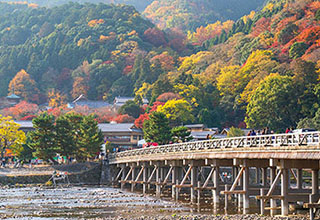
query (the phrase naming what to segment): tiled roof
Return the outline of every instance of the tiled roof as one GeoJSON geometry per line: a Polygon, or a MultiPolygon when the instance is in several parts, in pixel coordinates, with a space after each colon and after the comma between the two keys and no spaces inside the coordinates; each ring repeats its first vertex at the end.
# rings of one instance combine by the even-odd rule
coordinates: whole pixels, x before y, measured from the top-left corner
{"type": "Polygon", "coordinates": [[[102,124],[98,124],[98,125],[102,132],[129,132],[131,131],[142,132],[141,129],[136,128],[133,123],[100,123],[102,124]]]}
{"type": "Polygon", "coordinates": [[[33,126],[32,121],[15,121],[16,123],[20,125],[21,128],[33,128],[33,126]]]}
{"type": "MultiPolygon", "coordinates": [[[[133,101],[134,99],[134,97],[115,97],[114,102],[114,104],[123,104],[128,101],[131,100],[133,101]]],[[[149,103],[147,99],[142,99],[143,104],[147,104],[149,103]]]]}

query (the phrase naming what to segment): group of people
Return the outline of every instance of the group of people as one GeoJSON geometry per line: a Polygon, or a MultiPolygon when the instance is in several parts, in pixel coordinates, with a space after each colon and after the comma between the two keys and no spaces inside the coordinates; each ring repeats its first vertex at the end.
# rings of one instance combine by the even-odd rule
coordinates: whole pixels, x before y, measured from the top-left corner
{"type": "Polygon", "coordinates": [[[274,131],[270,130],[269,127],[267,127],[261,130],[257,130],[257,131],[256,133],[254,129],[250,130],[247,134],[247,136],[251,136],[262,135],[274,134],[274,131]]]}

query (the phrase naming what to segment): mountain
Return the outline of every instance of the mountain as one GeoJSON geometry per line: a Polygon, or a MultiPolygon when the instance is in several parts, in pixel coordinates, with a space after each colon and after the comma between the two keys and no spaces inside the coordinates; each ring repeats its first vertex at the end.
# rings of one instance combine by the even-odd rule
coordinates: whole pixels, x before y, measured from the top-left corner
{"type": "MultiPolygon", "coordinates": [[[[31,4],[12,4],[0,3],[0,9],[1,13],[0,18],[0,92],[1,96],[6,95],[8,90],[8,85],[18,71],[24,69],[35,82],[42,94],[46,94],[50,88],[58,89],[62,92],[70,94],[73,80],[78,82],[87,77],[92,79],[84,82],[90,84],[90,98],[98,99],[112,86],[113,82],[122,77],[124,68],[134,64],[135,57],[150,50],[153,46],[148,40],[153,33],[144,33],[148,30],[152,32],[154,25],[141,17],[134,7],[125,5],[87,4],[83,5],[75,3],[71,3],[53,8],[36,8],[31,4]],[[102,84],[107,87],[101,90],[102,84]]],[[[10,88],[10,90],[18,88],[10,88]]]]}
{"type": "Polygon", "coordinates": [[[252,11],[257,9],[262,6],[265,0],[194,0],[162,0],[160,1],[154,1],[147,7],[143,13],[144,16],[163,29],[170,28],[178,28],[185,31],[189,30],[194,31],[197,27],[218,21],[236,20],[252,11]]]}
{"type": "Polygon", "coordinates": [[[274,0],[268,2],[262,10],[243,17],[235,22],[219,22],[198,28],[195,32],[189,33],[188,39],[199,51],[192,55],[184,58],[176,71],[170,74],[172,83],[182,77],[193,78],[192,84],[201,82],[202,85],[211,84],[219,91],[214,100],[218,103],[214,109],[219,109],[221,117],[216,117],[226,126],[235,125],[244,127],[244,120],[247,126],[254,128],[261,128],[268,126],[277,130],[296,125],[303,118],[314,117],[320,106],[319,92],[320,54],[320,1],[302,0],[274,0]]]}
{"type": "MultiPolygon", "coordinates": [[[[36,4],[34,5],[49,7],[58,6],[72,2],[81,4],[90,3],[96,4],[100,3],[107,4],[122,4],[134,6],[138,11],[142,12],[147,6],[151,4],[154,0],[89,0],[91,1],[85,0],[71,0],[73,1],[65,0],[53,0],[55,1],[49,0],[29,0],[27,1],[23,1],[24,2],[22,3],[32,4],[36,4]]],[[[0,0],[0,2],[17,3],[21,3],[22,1],[12,0],[0,0]]]]}

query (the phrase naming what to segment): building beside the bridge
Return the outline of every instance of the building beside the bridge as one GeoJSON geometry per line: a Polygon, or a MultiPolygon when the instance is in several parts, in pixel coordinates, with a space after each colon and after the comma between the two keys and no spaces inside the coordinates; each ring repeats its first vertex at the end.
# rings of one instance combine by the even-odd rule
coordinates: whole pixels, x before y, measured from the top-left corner
{"type": "Polygon", "coordinates": [[[102,123],[98,125],[102,132],[106,141],[110,142],[114,147],[118,147],[123,149],[127,149],[137,147],[138,143],[138,141],[143,139],[143,131],[135,126],[133,123],[102,123]]]}

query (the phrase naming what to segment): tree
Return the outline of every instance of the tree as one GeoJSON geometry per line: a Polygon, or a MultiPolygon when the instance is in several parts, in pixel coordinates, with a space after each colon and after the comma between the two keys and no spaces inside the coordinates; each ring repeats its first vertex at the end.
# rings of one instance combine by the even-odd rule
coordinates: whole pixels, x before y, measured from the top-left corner
{"type": "Polygon", "coordinates": [[[31,147],[30,142],[31,144],[30,133],[28,133],[26,137],[26,142],[22,145],[22,149],[21,147],[14,149],[13,148],[13,153],[19,160],[24,161],[28,161],[32,159],[33,157],[34,149],[31,147]]]}
{"type": "Polygon", "coordinates": [[[166,102],[163,106],[158,106],[157,110],[158,112],[162,112],[169,120],[171,125],[178,125],[182,123],[185,123],[194,121],[194,117],[192,114],[192,107],[190,103],[185,100],[181,99],[177,100],[170,100],[166,102]]]}
{"type": "Polygon", "coordinates": [[[15,94],[20,96],[24,98],[26,101],[37,102],[39,101],[39,91],[36,87],[36,83],[24,69],[21,69],[16,75],[10,82],[9,85],[9,93],[10,93],[14,92],[15,94]]]}
{"type": "Polygon", "coordinates": [[[141,108],[140,107],[137,103],[132,100],[128,100],[124,105],[122,105],[118,111],[119,114],[127,114],[135,118],[135,119],[138,118],[141,112],[141,108]]]}
{"type": "Polygon", "coordinates": [[[289,53],[289,57],[292,59],[296,59],[304,55],[306,50],[308,49],[308,45],[306,43],[302,42],[295,42],[290,48],[289,53]]]}
{"type": "Polygon", "coordinates": [[[20,126],[16,123],[14,122],[10,116],[6,117],[4,117],[0,114],[0,138],[1,156],[1,160],[4,156],[5,152],[7,149],[11,149],[14,153],[20,152],[22,148],[22,145],[25,143],[26,139],[25,133],[23,131],[19,130],[20,126]]]}
{"type": "Polygon", "coordinates": [[[77,149],[76,141],[77,141],[73,134],[73,127],[72,123],[66,115],[61,115],[56,119],[55,126],[55,141],[58,148],[58,153],[59,153],[63,156],[69,157],[70,156],[75,154],[77,149]]]}
{"type": "Polygon", "coordinates": [[[245,135],[243,131],[239,128],[236,128],[232,126],[229,131],[227,137],[238,137],[243,136],[245,135]]]}
{"type": "Polygon", "coordinates": [[[38,113],[39,110],[38,105],[26,102],[27,101],[22,101],[12,107],[3,109],[2,112],[4,116],[11,116],[16,120],[22,120],[23,117],[30,116],[38,113]]]}
{"type": "Polygon", "coordinates": [[[172,138],[174,142],[187,142],[193,139],[193,137],[189,135],[192,133],[189,131],[187,127],[181,126],[177,127],[172,128],[171,133],[172,131],[172,138]]]}
{"type": "Polygon", "coordinates": [[[250,101],[247,107],[247,116],[245,119],[247,126],[251,128],[255,128],[270,127],[270,128],[278,131],[287,127],[295,127],[295,123],[299,120],[298,115],[299,110],[294,90],[292,78],[288,76],[281,76],[278,74],[272,74],[265,79],[256,90],[252,96],[250,101]]]}
{"type": "Polygon", "coordinates": [[[31,147],[35,149],[34,155],[42,159],[51,161],[55,164],[57,164],[57,161],[52,157],[55,157],[58,151],[58,148],[55,141],[55,120],[54,116],[44,113],[35,118],[32,120],[33,126],[35,130],[30,132],[30,136],[32,141],[30,144],[31,147]]]}
{"type": "Polygon", "coordinates": [[[168,144],[171,140],[172,138],[171,129],[169,125],[169,121],[165,114],[160,112],[153,112],[149,115],[149,119],[144,121],[143,126],[144,137],[147,142],[155,142],[161,145],[162,144],[168,144]]]}
{"type": "Polygon", "coordinates": [[[49,106],[55,108],[63,106],[65,103],[66,97],[59,92],[60,91],[55,91],[55,89],[52,89],[52,90],[48,92],[49,106]]]}
{"type": "Polygon", "coordinates": [[[79,143],[80,148],[78,149],[77,156],[78,159],[83,160],[87,158],[92,158],[98,154],[101,150],[101,146],[104,142],[103,136],[101,131],[98,127],[98,123],[94,120],[93,116],[84,116],[83,119],[80,124],[80,137],[78,141],[79,143]]]}

